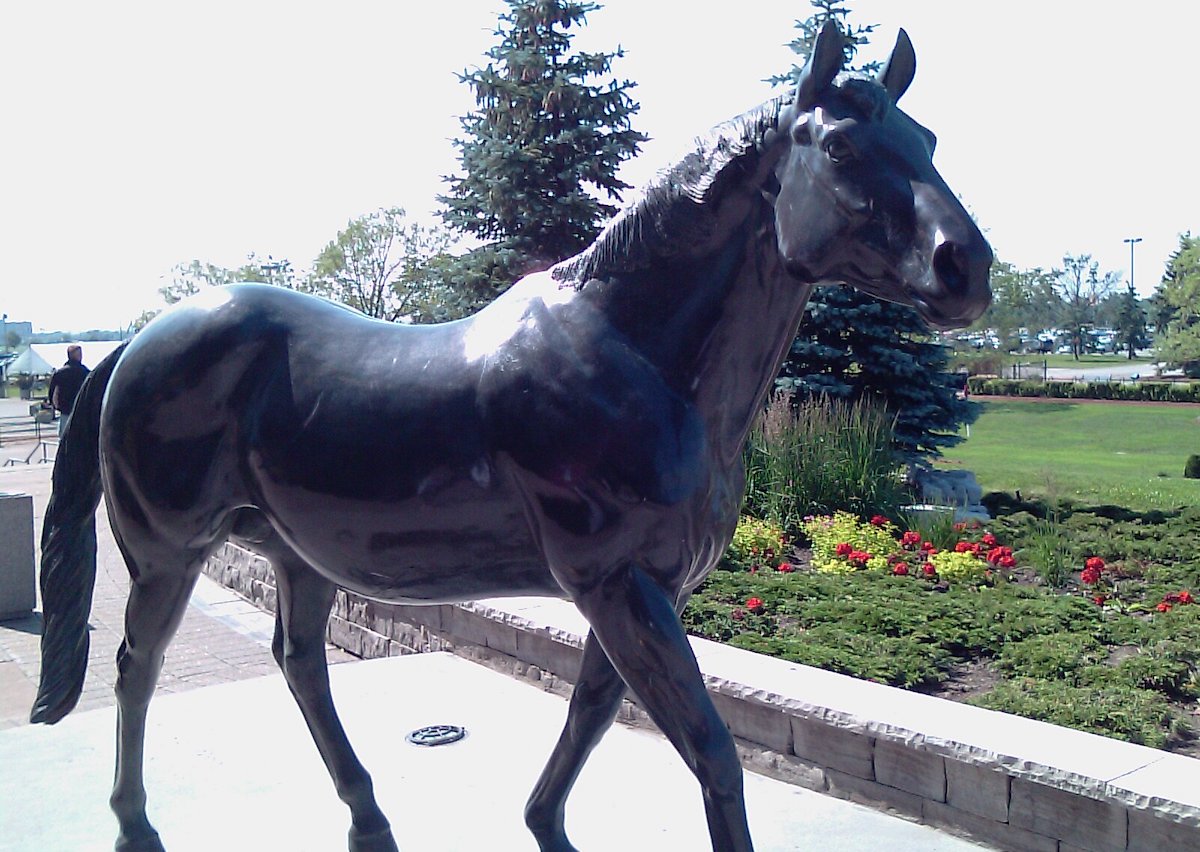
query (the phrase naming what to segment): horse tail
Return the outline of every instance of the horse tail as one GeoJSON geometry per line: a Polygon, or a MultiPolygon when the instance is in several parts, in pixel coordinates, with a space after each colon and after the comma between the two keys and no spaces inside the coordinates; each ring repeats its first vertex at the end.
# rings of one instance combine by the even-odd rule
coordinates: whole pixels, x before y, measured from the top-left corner
{"type": "Polygon", "coordinates": [[[82,691],[89,653],[88,618],[92,604],[97,552],[95,515],[102,493],[99,460],[99,426],[102,401],[114,368],[128,343],[111,352],[86,378],[79,391],[57,453],[52,476],[52,491],[42,525],[40,582],[43,614],[40,681],[30,718],[31,723],[54,724],[73,710],[82,691]]]}

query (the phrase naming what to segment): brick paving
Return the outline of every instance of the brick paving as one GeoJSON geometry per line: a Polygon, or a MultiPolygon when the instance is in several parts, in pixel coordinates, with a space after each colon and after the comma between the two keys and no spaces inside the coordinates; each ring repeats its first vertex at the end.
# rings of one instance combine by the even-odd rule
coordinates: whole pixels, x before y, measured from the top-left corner
{"type": "MultiPolygon", "coordinates": [[[[269,648],[274,619],[203,575],[175,639],[169,647],[158,689],[160,693],[173,693],[278,673],[269,648]]],[[[115,655],[121,640],[124,609],[129,587],[128,574],[110,530],[106,513],[102,505],[97,517],[98,558],[93,607],[89,621],[91,628],[91,647],[84,689],[75,712],[114,705],[115,655]]],[[[0,729],[27,724],[40,670],[40,610],[22,619],[0,621],[0,729]]],[[[0,492],[25,493],[33,496],[35,520],[35,544],[40,541],[42,518],[50,493],[51,464],[34,464],[0,468],[0,492]]],[[[330,663],[349,662],[358,658],[332,647],[327,649],[330,663]]],[[[23,446],[5,443],[6,450],[23,446]]]]}

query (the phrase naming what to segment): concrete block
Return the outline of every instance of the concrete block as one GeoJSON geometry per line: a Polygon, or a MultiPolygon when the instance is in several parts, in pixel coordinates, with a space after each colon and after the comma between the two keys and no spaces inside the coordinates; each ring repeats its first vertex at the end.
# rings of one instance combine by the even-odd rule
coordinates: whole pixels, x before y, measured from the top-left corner
{"type": "Polygon", "coordinates": [[[453,605],[432,605],[424,606],[401,604],[389,604],[392,614],[392,622],[401,622],[411,625],[425,627],[439,632],[442,628],[442,617],[444,612],[452,610],[453,605]]]}
{"type": "Polygon", "coordinates": [[[835,726],[831,720],[816,721],[800,717],[792,717],[793,752],[797,757],[871,781],[875,780],[873,757],[875,741],[871,736],[835,726]]]}
{"type": "Polygon", "coordinates": [[[523,662],[537,666],[544,671],[550,671],[573,683],[577,680],[582,660],[582,650],[573,646],[556,641],[544,633],[538,632],[521,632],[517,638],[517,657],[523,662]]]}
{"type": "Polygon", "coordinates": [[[945,764],[947,785],[945,801],[953,807],[997,822],[1009,822],[1009,775],[996,769],[954,760],[946,760],[945,764]]]}
{"type": "Polygon", "coordinates": [[[794,785],[819,792],[825,792],[829,786],[824,768],[801,760],[793,756],[762,748],[758,744],[735,740],[740,761],[747,770],[794,785]]]}
{"type": "Polygon", "coordinates": [[[1175,821],[1150,811],[1129,809],[1129,821],[1128,852],[1161,852],[1161,850],[1200,850],[1200,827],[1175,821]]]}
{"type": "Polygon", "coordinates": [[[461,607],[452,607],[449,612],[443,615],[443,631],[453,636],[457,641],[486,647],[489,634],[490,623],[475,613],[461,607]]]}
{"type": "Polygon", "coordinates": [[[878,782],[868,780],[833,769],[826,769],[828,792],[832,795],[868,806],[889,810],[914,819],[921,819],[924,801],[918,796],[878,782]]]}
{"type": "Polygon", "coordinates": [[[959,833],[1007,852],[1059,852],[1059,842],[1053,838],[990,819],[939,802],[925,801],[922,817],[923,822],[959,833]]]}
{"type": "Polygon", "coordinates": [[[512,626],[498,621],[492,620],[476,614],[476,618],[480,619],[486,628],[486,643],[487,647],[513,657],[517,657],[518,643],[518,630],[512,626]]]}
{"type": "Polygon", "coordinates": [[[916,749],[904,744],[877,738],[874,753],[874,768],[876,781],[917,795],[925,799],[941,802],[946,801],[946,760],[940,755],[916,749]]]}
{"type": "Polygon", "coordinates": [[[19,493],[0,493],[0,619],[17,618],[31,614],[36,604],[35,579],[33,503],[31,495],[19,493]]]}
{"type": "Polygon", "coordinates": [[[1095,852],[1125,852],[1127,845],[1128,811],[1123,805],[1107,802],[1020,779],[1015,777],[1011,782],[1010,825],[1056,838],[1095,852]]]}
{"type": "Polygon", "coordinates": [[[791,718],[782,708],[748,700],[742,696],[709,691],[716,708],[732,734],[738,738],[759,744],[783,755],[790,755],[792,751],[792,739],[791,718]]]}

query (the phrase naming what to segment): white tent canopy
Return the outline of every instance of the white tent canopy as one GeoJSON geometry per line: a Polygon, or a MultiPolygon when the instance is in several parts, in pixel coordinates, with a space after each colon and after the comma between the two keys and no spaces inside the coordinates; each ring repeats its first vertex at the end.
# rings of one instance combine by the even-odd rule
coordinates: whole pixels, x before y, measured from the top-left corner
{"type": "Polygon", "coordinates": [[[6,371],[10,376],[19,374],[46,375],[52,374],[55,368],[43,357],[31,347],[21,354],[9,364],[6,371]]]}
{"type": "MultiPolygon", "coordinates": [[[[83,363],[89,368],[93,367],[117,347],[121,345],[121,341],[80,341],[75,343],[38,343],[30,344],[28,351],[34,352],[43,360],[51,366],[47,373],[51,372],[65,363],[67,359],[66,352],[69,345],[78,345],[82,347],[83,363]]],[[[17,372],[10,367],[10,374],[17,372]]]]}

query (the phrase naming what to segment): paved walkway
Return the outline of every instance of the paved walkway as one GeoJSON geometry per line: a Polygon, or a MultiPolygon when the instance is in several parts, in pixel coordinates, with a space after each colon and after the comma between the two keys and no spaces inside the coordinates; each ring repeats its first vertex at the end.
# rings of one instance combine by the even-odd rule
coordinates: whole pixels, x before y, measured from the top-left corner
{"type": "MultiPolygon", "coordinates": [[[[443,652],[373,660],[331,669],[332,688],[347,733],[373,777],[376,796],[391,821],[400,848],[409,852],[536,852],[522,819],[523,804],[561,728],[566,704],[558,697],[443,652]],[[468,736],[452,745],[430,749],[405,742],[407,732],[433,723],[464,726],[468,736]]],[[[152,706],[147,729],[146,780],[149,813],[170,852],[277,850],[312,852],[346,849],[347,811],[338,798],[280,675],[160,697],[152,706]]],[[[106,803],[112,768],[114,709],[72,715],[55,727],[29,726],[0,732],[0,852],[39,852],[110,849],[117,827],[106,803]]],[[[567,829],[580,849],[649,852],[710,849],[699,787],[669,744],[657,734],[616,725],[600,742],[582,773],[567,807],[567,829]]],[[[745,787],[749,823],[758,852],[981,852],[970,842],[854,804],[746,772],[745,787]]]]}
{"type": "MultiPolygon", "coordinates": [[[[278,671],[270,652],[274,619],[205,576],[201,577],[177,636],[168,649],[158,694],[174,693],[222,683],[274,674],[278,671]]],[[[111,533],[103,506],[97,516],[98,551],[97,574],[91,618],[91,651],[84,689],[76,712],[114,705],[115,655],[122,637],[123,614],[128,592],[128,574],[111,533]]],[[[41,624],[40,612],[21,619],[0,622],[0,729],[26,724],[40,669],[39,647],[41,624]]],[[[33,496],[35,519],[35,542],[40,542],[42,517],[50,494],[51,464],[36,464],[0,468],[0,492],[23,492],[33,496]]],[[[358,659],[339,649],[328,650],[331,664],[358,659]]],[[[13,444],[5,449],[23,448],[25,444],[13,444]]]]}

